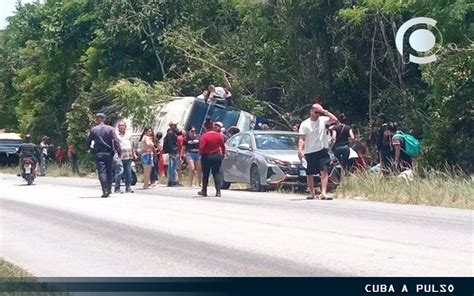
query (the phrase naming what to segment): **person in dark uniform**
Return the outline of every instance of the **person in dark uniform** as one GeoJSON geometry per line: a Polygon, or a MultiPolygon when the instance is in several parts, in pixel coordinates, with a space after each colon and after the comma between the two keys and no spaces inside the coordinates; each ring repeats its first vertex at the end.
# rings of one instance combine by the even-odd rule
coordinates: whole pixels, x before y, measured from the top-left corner
{"type": "Polygon", "coordinates": [[[121,156],[121,151],[118,138],[117,137],[113,127],[105,124],[106,115],[103,113],[96,113],[96,121],[97,125],[90,130],[89,136],[86,142],[86,149],[90,149],[93,140],[94,144],[92,151],[94,155],[99,179],[101,184],[103,195],[100,197],[107,198],[111,193],[113,176],[112,171],[113,158],[115,151],[120,158],[121,156]]]}

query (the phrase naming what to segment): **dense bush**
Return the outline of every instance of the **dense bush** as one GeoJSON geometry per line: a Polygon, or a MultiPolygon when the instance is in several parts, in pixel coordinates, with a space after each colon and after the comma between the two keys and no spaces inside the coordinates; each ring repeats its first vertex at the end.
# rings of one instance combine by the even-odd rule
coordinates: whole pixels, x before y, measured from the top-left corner
{"type": "Polygon", "coordinates": [[[432,165],[457,164],[472,172],[472,146],[473,74],[473,5],[466,0],[436,1],[422,0],[418,1],[380,0],[349,1],[305,0],[296,1],[278,0],[259,1],[239,0],[119,0],[48,0],[41,3],[19,5],[7,28],[0,34],[0,126],[31,133],[37,141],[42,134],[49,134],[57,143],[72,142],[80,146],[91,123],[90,114],[99,110],[114,114],[118,112],[129,115],[140,122],[146,119],[148,105],[180,95],[196,95],[211,82],[231,88],[237,106],[256,114],[269,117],[278,128],[284,128],[305,116],[312,98],[321,94],[328,109],[345,112],[351,122],[364,126],[369,132],[374,115],[382,111],[424,140],[424,161],[432,165]],[[431,16],[436,19],[445,41],[441,55],[436,63],[422,67],[412,64],[404,64],[394,45],[394,35],[398,26],[411,17],[421,15],[431,16]]]}

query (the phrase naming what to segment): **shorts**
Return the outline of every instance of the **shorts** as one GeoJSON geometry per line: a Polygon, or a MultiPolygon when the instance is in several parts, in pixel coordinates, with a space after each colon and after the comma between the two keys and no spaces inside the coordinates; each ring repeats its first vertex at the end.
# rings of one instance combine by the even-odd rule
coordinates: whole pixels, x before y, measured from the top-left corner
{"type": "Polygon", "coordinates": [[[307,154],[305,154],[305,158],[307,162],[307,166],[306,173],[308,175],[315,175],[321,172],[322,171],[327,171],[330,163],[330,157],[328,153],[327,149],[324,149],[319,151],[307,154]]]}
{"type": "Polygon", "coordinates": [[[200,157],[199,152],[188,151],[187,153],[186,151],[186,158],[187,160],[198,161],[200,160],[200,157]]]}
{"type": "Polygon", "coordinates": [[[153,158],[153,154],[142,154],[141,156],[141,160],[143,165],[149,165],[153,166],[154,163],[153,158]]]}

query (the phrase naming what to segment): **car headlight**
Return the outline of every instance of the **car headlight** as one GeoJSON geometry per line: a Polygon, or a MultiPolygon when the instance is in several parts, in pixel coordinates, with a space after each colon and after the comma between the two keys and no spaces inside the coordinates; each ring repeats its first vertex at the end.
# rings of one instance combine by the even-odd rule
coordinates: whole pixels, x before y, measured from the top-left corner
{"type": "Polygon", "coordinates": [[[265,159],[267,163],[281,166],[285,166],[289,164],[289,162],[281,160],[275,158],[265,157],[265,159]]]}

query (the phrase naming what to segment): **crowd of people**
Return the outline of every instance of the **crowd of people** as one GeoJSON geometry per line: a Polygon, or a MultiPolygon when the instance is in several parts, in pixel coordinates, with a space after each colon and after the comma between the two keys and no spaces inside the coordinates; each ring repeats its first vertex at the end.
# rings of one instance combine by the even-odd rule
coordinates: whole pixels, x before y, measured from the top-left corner
{"type": "Polygon", "coordinates": [[[225,142],[228,137],[240,131],[236,128],[231,128],[225,133],[221,122],[213,122],[208,117],[204,123],[204,133],[199,135],[196,128],[192,127],[184,132],[180,131],[176,122],[169,122],[169,127],[164,138],[161,133],[155,133],[152,127],[145,127],[139,139],[139,147],[135,147],[132,142],[131,135],[126,132],[126,123],[122,121],[118,123],[116,132],[111,126],[105,124],[105,114],[99,112],[96,116],[96,126],[91,130],[85,146],[89,149],[92,145],[91,151],[94,155],[99,178],[102,188],[102,197],[108,197],[112,192],[112,181],[115,181],[114,193],[122,193],[120,186],[123,174],[125,185],[125,193],[134,193],[131,187],[131,161],[140,159],[143,169],[143,178],[144,182],[143,189],[148,189],[156,186],[160,176],[166,176],[168,180],[167,187],[184,186],[180,184],[182,161],[186,162],[188,170],[189,186],[198,186],[202,189],[197,193],[202,196],[207,196],[207,189],[211,172],[213,174],[216,191],[216,196],[221,196],[220,188],[222,181],[220,170],[221,163],[225,153],[225,142]],[[113,166],[115,166],[115,176],[113,176],[113,166]]]}
{"type": "MultiPolygon", "coordinates": [[[[96,126],[92,128],[85,146],[94,154],[99,178],[102,188],[102,197],[108,197],[112,192],[112,183],[115,182],[114,193],[123,193],[120,188],[123,178],[126,193],[134,193],[131,183],[132,169],[132,162],[140,159],[143,169],[143,189],[155,187],[161,177],[166,176],[168,181],[167,186],[182,186],[182,168],[188,168],[188,187],[201,187],[199,195],[206,196],[209,179],[212,172],[216,189],[216,196],[221,196],[220,188],[223,183],[220,167],[225,154],[225,142],[240,130],[234,126],[226,130],[221,122],[213,122],[209,117],[204,121],[204,133],[200,135],[197,128],[193,126],[186,130],[179,130],[177,122],[169,122],[169,127],[165,135],[159,132],[155,133],[152,127],[145,127],[140,137],[138,148],[134,145],[124,120],[119,122],[116,129],[105,124],[106,115],[99,112],[96,116],[96,126]]],[[[328,181],[328,169],[333,159],[337,159],[341,167],[343,176],[352,170],[355,158],[359,160],[359,168],[365,169],[367,165],[362,156],[367,148],[364,144],[357,146],[355,134],[351,126],[347,125],[345,115],[341,112],[337,116],[322,107],[322,98],[317,96],[309,110],[309,117],[300,123],[296,123],[290,128],[299,134],[298,149],[297,153],[306,170],[309,199],[317,198],[314,182],[314,176],[319,174],[321,182],[320,199],[332,199],[327,193],[328,181]],[[358,150],[357,154],[351,146],[358,150]]],[[[412,167],[412,157],[407,151],[407,143],[396,123],[388,122],[385,114],[379,114],[376,122],[378,126],[373,135],[378,151],[378,168],[384,171],[400,171],[412,167]]],[[[68,144],[66,151],[60,145],[56,149],[55,158],[58,165],[63,166],[68,160],[74,172],[79,173],[77,157],[72,144],[68,144]]],[[[231,93],[224,88],[211,85],[201,96],[207,101],[221,100],[230,105],[231,93]]],[[[48,151],[52,146],[49,138],[45,136],[39,146],[40,150],[38,155],[40,175],[46,175],[48,151]]],[[[255,127],[262,130],[270,130],[268,123],[262,123],[255,127]]]]}
{"type": "MultiPolygon", "coordinates": [[[[155,133],[151,127],[146,127],[140,138],[140,159],[143,166],[144,178],[144,189],[156,186],[160,176],[168,176],[168,187],[181,186],[181,170],[184,161],[189,171],[188,176],[188,186],[202,187],[198,194],[206,197],[209,177],[212,172],[216,189],[216,196],[221,196],[220,186],[223,181],[220,171],[221,162],[225,153],[225,143],[228,138],[239,131],[235,128],[231,128],[226,132],[221,122],[212,122],[208,118],[204,124],[205,134],[199,135],[196,128],[192,127],[185,131],[178,130],[177,122],[170,122],[168,131],[164,137],[161,133],[155,133]]],[[[310,116],[300,124],[293,125],[292,130],[299,133],[298,154],[301,160],[306,163],[307,183],[310,194],[307,198],[312,199],[316,197],[314,182],[314,176],[318,174],[321,178],[320,199],[331,199],[327,193],[328,175],[328,168],[331,161],[330,153],[339,161],[344,176],[350,171],[352,166],[350,142],[355,139],[354,131],[346,122],[344,114],[335,115],[323,108],[321,104],[315,103],[310,108],[310,116]]],[[[411,156],[404,152],[404,138],[396,136],[399,132],[395,123],[385,123],[386,117],[380,113],[378,120],[379,127],[376,133],[380,165],[385,170],[401,170],[411,167],[411,156]]],[[[117,139],[109,138],[118,142],[121,150],[120,154],[111,144],[104,149],[110,149],[109,154],[115,155],[115,194],[120,192],[120,184],[123,174],[125,181],[125,192],[133,192],[130,184],[131,168],[130,164],[132,160],[138,159],[137,152],[131,142],[130,135],[126,135],[126,122],[120,122],[117,127],[117,139]]],[[[113,165],[98,165],[99,177],[102,178],[101,183],[107,184],[113,178],[108,176],[109,172],[102,172],[113,165]]],[[[98,133],[94,142],[101,146],[104,142],[104,138],[98,133]]],[[[104,196],[110,195],[110,185],[103,186],[104,196]]],[[[98,114],[99,126],[103,124],[106,115],[98,114]]],[[[98,163],[103,161],[99,149],[96,153],[96,159],[98,163]]],[[[270,130],[269,124],[262,124],[259,128],[263,130],[270,130]]],[[[90,134],[94,137],[94,128],[90,134]]]]}
{"type": "MultiPolygon", "coordinates": [[[[51,144],[51,139],[47,136],[43,136],[41,141],[39,145],[34,145],[35,148],[32,154],[28,152],[29,156],[33,157],[37,160],[37,164],[39,171],[37,176],[47,176],[48,163],[54,162],[60,167],[67,165],[72,169],[73,173],[79,174],[79,162],[77,154],[75,151],[73,144],[69,143],[65,149],[60,146],[55,147],[55,146],[51,144]]],[[[24,144],[31,144],[31,137],[28,133],[24,139],[24,144]]],[[[27,151],[31,151],[28,148],[27,151]]],[[[20,155],[21,151],[18,152],[20,155]]]]}

